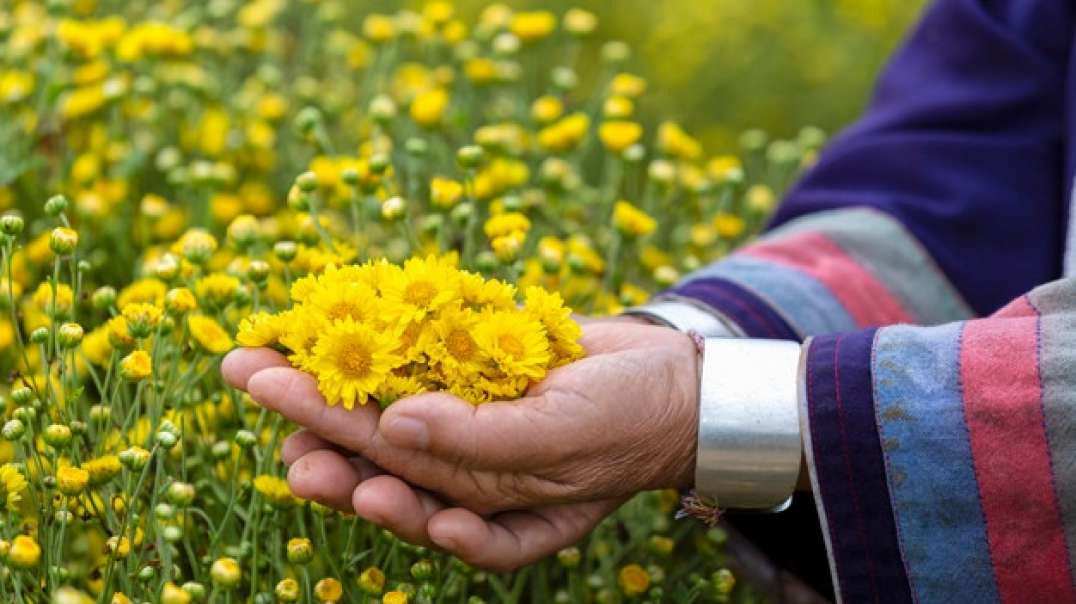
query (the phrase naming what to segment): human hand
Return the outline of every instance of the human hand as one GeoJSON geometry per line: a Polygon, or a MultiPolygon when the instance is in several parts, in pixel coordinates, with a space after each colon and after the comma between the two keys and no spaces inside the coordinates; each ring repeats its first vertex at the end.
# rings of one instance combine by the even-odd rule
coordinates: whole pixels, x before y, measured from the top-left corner
{"type": "Polygon", "coordinates": [[[630,495],[646,489],[689,485],[694,463],[697,416],[697,355],[691,338],[672,330],[628,321],[594,321],[585,323],[583,341],[588,357],[555,371],[518,401],[472,405],[444,393],[425,394],[398,401],[381,414],[373,405],[350,410],[325,405],[313,377],[293,369],[281,355],[269,350],[236,350],[225,360],[223,372],[232,385],[247,389],[255,400],[306,427],[286,440],[283,459],[290,465],[289,481],[296,494],[356,513],[414,542],[441,547],[474,564],[495,569],[515,568],[578,540],[630,495]]]}

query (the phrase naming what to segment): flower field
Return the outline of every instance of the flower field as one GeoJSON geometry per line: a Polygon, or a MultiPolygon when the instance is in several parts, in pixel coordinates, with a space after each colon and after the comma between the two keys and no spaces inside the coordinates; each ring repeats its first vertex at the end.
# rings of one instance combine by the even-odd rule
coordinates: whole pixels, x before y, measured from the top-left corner
{"type": "Polygon", "coordinates": [[[445,389],[475,403],[516,398],[549,370],[584,355],[572,313],[605,315],[639,302],[756,234],[792,178],[812,160],[826,136],[815,127],[773,142],[759,129],[743,132],[735,155],[712,153],[679,123],[662,119],[625,43],[603,39],[600,16],[585,10],[515,11],[495,3],[464,19],[445,1],[386,13],[356,12],[344,2],[278,0],[141,3],[17,0],[0,5],[0,388],[0,601],[45,603],[493,602],[752,601],[751,593],[728,567],[724,531],[673,519],[677,493],[646,493],[633,499],[582,543],[515,574],[491,574],[402,541],[362,520],[295,497],[287,486],[279,443],[294,427],[222,381],[219,358],[236,346],[277,346],[299,367],[314,374],[330,404],[387,404],[411,393],[445,389]]]}

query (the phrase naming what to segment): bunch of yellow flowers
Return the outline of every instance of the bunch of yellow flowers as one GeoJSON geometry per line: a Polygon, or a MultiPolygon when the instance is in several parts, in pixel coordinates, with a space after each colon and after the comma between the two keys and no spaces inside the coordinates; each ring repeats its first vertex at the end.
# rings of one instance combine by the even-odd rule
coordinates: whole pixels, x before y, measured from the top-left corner
{"type": "Polygon", "coordinates": [[[319,389],[330,405],[342,404],[347,410],[372,398],[385,406],[404,396],[443,389],[474,403],[517,398],[533,383],[541,380],[550,369],[580,358],[584,352],[578,341],[582,332],[560,296],[536,286],[525,288],[522,306],[515,286],[458,268],[453,257],[411,258],[401,266],[382,261],[339,267],[330,264],[321,274],[305,276],[291,285],[292,308],[279,313],[259,312],[242,319],[237,339],[242,346],[277,346],[284,349],[293,365],[317,376],[319,389]]]}

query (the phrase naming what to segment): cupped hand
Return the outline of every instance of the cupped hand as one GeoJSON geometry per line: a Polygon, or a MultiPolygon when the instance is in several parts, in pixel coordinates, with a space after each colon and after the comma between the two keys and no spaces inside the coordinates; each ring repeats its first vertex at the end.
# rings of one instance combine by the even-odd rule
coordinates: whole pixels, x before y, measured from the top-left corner
{"type": "Polygon", "coordinates": [[[228,382],[247,390],[256,401],[305,427],[286,440],[282,457],[289,466],[288,480],[297,495],[356,513],[410,541],[443,548],[473,564],[502,571],[528,563],[581,538],[628,496],[647,489],[689,485],[694,461],[697,419],[697,354],[691,338],[670,329],[628,321],[594,321],[583,324],[586,358],[554,371],[518,401],[473,405],[444,393],[418,395],[397,401],[382,413],[373,404],[350,410],[326,406],[313,377],[291,368],[281,354],[264,349],[234,351],[224,360],[223,371],[228,382]]]}

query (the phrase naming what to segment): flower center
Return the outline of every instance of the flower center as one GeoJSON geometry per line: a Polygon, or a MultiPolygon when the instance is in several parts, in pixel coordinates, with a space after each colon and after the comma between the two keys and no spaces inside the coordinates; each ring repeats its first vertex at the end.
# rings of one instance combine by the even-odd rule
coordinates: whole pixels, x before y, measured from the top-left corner
{"type": "Polygon", "coordinates": [[[507,334],[503,334],[498,337],[499,347],[504,351],[516,359],[521,359],[524,355],[525,349],[521,341],[513,335],[507,334]]]}
{"type": "Polygon", "coordinates": [[[330,320],[335,320],[347,318],[357,321],[361,320],[362,316],[362,310],[356,303],[347,301],[337,301],[327,310],[326,315],[330,320]]]}
{"type": "Polygon", "coordinates": [[[473,339],[466,331],[460,330],[453,330],[445,340],[445,344],[448,350],[453,357],[459,360],[466,361],[471,359],[474,355],[476,347],[473,339]]]}
{"type": "Polygon", "coordinates": [[[368,349],[359,342],[352,341],[341,344],[337,352],[337,365],[340,371],[349,377],[356,378],[365,376],[368,373],[372,363],[372,357],[368,349]]]}
{"type": "Polygon", "coordinates": [[[411,283],[406,287],[403,298],[407,302],[413,305],[421,307],[427,306],[435,296],[437,291],[433,284],[428,281],[416,281],[411,283]]]}

